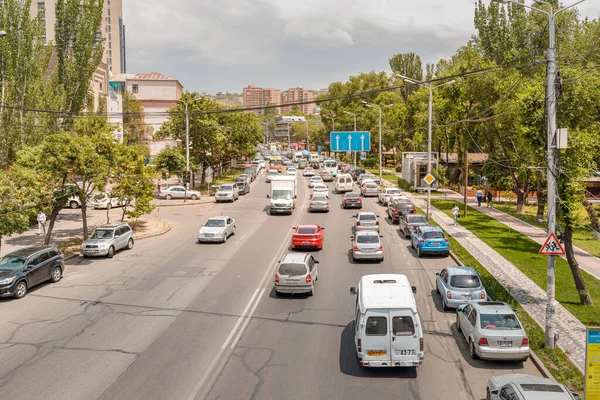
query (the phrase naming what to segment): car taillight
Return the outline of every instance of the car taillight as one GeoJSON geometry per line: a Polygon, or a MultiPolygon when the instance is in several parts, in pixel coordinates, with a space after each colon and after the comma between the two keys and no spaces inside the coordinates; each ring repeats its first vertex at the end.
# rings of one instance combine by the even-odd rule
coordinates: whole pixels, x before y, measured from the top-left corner
{"type": "Polygon", "coordinates": [[[452,299],[451,291],[447,291],[446,295],[447,299],[452,299]]]}
{"type": "Polygon", "coordinates": [[[485,291],[481,291],[481,299],[485,299],[486,298],[486,294],[485,291]]]}
{"type": "Polygon", "coordinates": [[[383,248],[381,244],[378,249],[378,251],[383,251],[383,248]]]}
{"type": "Polygon", "coordinates": [[[326,206],[330,205],[326,202],[323,204],[326,206]]]}
{"type": "Polygon", "coordinates": [[[360,221],[357,221],[356,224],[356,226],[360,226],[360,221]]]}
{"type": "Polygon", "coordinates": [[[376,221],[375,225],[378,226],[379,225],[379,221],[376,221]]]}
{"type": "Polygon", "coordinates": [[[420,341],[420,351],[424,351],[424,343],[423,338],[420,338],[419,343],[420,341]]]}
{"type": "Polygon", "coordinates": [[[306,277],[306,283],[310,283],[312,280],[311,276],[309,273],[306,277]]]}
{"type": "Polygon", "coordinates": [[[348,199],[344,199],[344,203],[348,203],[350,201],[348,199]]]}
{"type": "Polygon", "coordinates": [[[448,242],[448,238],[445,237],[444,240],[444,242],[448,242]]]}
{"type": "Polygon", "coordinates": [[[423,238],[419,240],[421,241],[420,242],[424,243],[427,241],[423,238]]]}
{"type": "Polygon", "coordinates": [[[277,283],[279,283],[279,276],[280,275],[276,274],[275,275],[274,281],[277,283]]]}
{"type": "Polygon", "coordinates": [[[415,227],[410,225],[409,224],[408,229],[413,230],[414,228],[415,227]]]}
{"type": "Polygon", "coordinates": [[[483,337],[481,337],[478,342],[479,346],[489,346],[489,344],[487,338],[483,337]]]}
{"type": "Polygon", "coordinates": [[[310,206],[314,206],[314,203],[312,202],[311,201],[310,206]]]}
{"type": "Polygon", "coordinates": [[[354,246],[353,249],[355,252],[358,252],[359,250],[358,246],[354,246]]]}
{"type": "Polygon", "coordinates": [[[529,340],[526,336],[525,338],[523,338],[521,346],[529,346],[529,340]]]}
{"type": "Polygon", "coordinates": [[[359,339],[357,339],[358,352],[362,352],[362,341],[359,337],[359,339]]]}
{"type": "Polygon", "coordinates": [[[394,215],[398,215],[398,211],[396,210],[394,210],[394,215]]]}

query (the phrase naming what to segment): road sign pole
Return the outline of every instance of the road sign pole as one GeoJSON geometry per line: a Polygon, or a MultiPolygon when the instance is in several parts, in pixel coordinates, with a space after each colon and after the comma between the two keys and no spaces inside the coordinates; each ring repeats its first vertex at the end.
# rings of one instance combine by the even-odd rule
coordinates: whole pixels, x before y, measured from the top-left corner
{"type": "MultiPolygon", "coordinates": [[[[431,175],[431,166],[432,162],[431,158],[432,156],[431,152],[432,142],[432,118],[433,96],[433,88],[431,84],[429,86],[429,94],[428,117],[428,156],[427,173],[431,175]]],[[[430,218],[431,216],[430,210],[431,200],[431,183],[427,188],[427,217],[430,218]]]]}

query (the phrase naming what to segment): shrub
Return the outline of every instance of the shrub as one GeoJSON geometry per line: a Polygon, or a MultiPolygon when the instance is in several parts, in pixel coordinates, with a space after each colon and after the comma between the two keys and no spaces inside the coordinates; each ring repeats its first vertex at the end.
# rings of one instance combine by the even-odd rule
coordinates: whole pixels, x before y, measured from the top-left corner
{"type": "Polygon", "coordinates": [[[398,178],[398,186],[404,190],[406,191],[413,192],[415,191],[415,188],[413,184],[401,178],[398,178]]]}

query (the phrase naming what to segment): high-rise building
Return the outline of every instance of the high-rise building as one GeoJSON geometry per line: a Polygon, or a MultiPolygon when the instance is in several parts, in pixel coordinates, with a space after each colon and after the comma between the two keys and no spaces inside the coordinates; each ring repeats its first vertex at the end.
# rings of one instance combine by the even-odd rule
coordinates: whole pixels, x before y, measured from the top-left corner
{"type": "MultiPolygon", "coordinates": [[[[270,105],[281,105],[281,91],[276,89],[259,87],[254,85],[250,85],[243,89],[243,107],[246,108],[262,107],[270,105]]],[[[249,110],[258,115],[265,113],[263,109],[249,110]]],[[[276,107],[277,114],[280,114],[280,108],[276,107]]]]}
{"type": "MultiPolygon", "coordinates": [[[[114,74],[126,73],[125,34],[125,27],[123,24],[122,0],[104,0],[102,22],[98,34],[103,39],[104,51],[102,62],[108,65],[108,70],[114,74]]],[[[48,43],[55,42],[56,8],[57,0],[32,0],[30,8],[32,18],[39,15],[41,16],[44,26],[44,40],[48,43]]]]}
{"type": "MultiPolygon", "coordinates": [[[[301,87],[291,88],[285,91],[283,91],[281,96],[282,112],[284,114],[288,113],[294,106],[286,105],[286,104],[299,102],[312,101],[314,100],[314,95],[312,91],[301,87]]],[[[297,105],[300,111],[305,114],[313,114],[315,105],[313,102],[309,104],[303,104],[297,105]]]]}

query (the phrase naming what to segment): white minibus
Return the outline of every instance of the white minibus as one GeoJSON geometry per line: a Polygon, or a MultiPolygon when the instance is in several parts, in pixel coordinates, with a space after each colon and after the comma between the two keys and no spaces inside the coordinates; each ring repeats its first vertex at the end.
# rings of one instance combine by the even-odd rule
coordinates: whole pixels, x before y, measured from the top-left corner
{"type": "Polygon", "coordinates": [[[351,175],[347,174],[338,174],[336,178],[335,190],[337,194],[338,193],[352,192],[353,190],[353,180],[351,175]]]}

